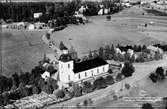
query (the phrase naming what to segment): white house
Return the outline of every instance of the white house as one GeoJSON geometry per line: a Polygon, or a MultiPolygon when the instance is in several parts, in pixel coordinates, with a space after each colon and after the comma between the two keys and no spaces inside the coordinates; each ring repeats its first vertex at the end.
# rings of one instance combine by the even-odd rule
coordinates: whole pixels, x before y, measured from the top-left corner
{"type": "Polygon", "coordinates": [[[34,30],[35,28],[36,27],[32,24],[29,24],[28,29],[29,30],[34,30]]]}
{"type": "Polygon", "coordinates": [[[44,79],[45,79],[46,82],[47,78],[50,78],[50,72],[46,71],[40,76],[44,79]]]}
{"type": "Polygon", "coordinates": [[[72,59],[68,52],[65,52],[60,56],[59,61],[59,71],[58,69],[59,75],[59,81],[65,84],[68,84],[70,82],[79,82],[86,79],[102,74],[107,72],[109,68],[109,64],[107,62],[100,58],[96,58],[91,60],[85,61],[79,63],[75,63],[72,59]]]}
{"type": "Polygon", "coordinates": [[[135,52],[131,49],[128,49],[127,52],[131,57],[134,53],[135,52]]]}
{"type": "Polygon", "coordinates": [[[152,52],[160,52],[162,55],[163,51],[161,48],[150,45],[151,46],[147,46],[147,49],[151,51],[152,52]]]}
{"type": "Polygon", "coordinates": [[[103,15],[103,9],[100,9],[98,13],[98,15],[103,15]]]}

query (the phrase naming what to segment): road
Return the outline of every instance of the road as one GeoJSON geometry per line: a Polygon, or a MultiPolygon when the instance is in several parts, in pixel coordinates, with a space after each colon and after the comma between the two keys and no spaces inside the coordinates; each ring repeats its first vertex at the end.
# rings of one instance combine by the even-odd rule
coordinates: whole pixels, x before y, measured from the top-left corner
{"type": "Polygon", "coordinates": [[[86,99],[91,98],[95,98],[99,96],[99,95],[103,95],[105,93],[109,93],[112,89],[113,91],[113,89],[117,91],[121,89],[123,83],[127,83],[133,85],[137,83],[139,81],[145,77],[157,68],[157,67],[162,66],[167,66],[167,56],[165,55],[163,59],[158,61],[147,62],[143,63],[136,63],[134,64],[135,68],[135,71],[132,77],[127,78],[110,86],[107,87],[107,88],[95,91],[91,93],[84,95],[80,97],[71,99],[71,100],[49,106],[48,106],[43,109],[54,109],[58,107],[62,107],[63,104],[63,107],[69,107],[74,106],[78,103],[80,103],[84,101],[86,99]]]}

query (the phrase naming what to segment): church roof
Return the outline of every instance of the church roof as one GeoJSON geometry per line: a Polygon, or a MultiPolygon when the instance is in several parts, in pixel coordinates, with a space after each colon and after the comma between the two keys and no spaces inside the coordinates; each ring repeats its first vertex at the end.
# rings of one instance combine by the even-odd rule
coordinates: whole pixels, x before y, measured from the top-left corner
{"type": "Polygon", "coordinates": [[[100,58],[96,58],[94,59],[85,61],[78,63],[74,63],[74,71],[73,69],[74,73],[77,73],[91,69],[104,65],[108,64],[106,61],[100,58]]]}

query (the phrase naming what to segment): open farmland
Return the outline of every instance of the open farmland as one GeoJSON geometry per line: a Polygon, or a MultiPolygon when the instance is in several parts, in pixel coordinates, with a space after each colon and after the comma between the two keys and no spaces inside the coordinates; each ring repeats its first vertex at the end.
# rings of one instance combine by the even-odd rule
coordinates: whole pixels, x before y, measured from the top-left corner
{"type": "MultiPolygon", "coordinates": [[[[160,16],[156,16],[147,14],[143,16],[142,13],[145,12],[142,8],[136,7],[131,7],[133,8],[126,9],[119,13],[115,14],[111,16],[111,21],[107,21],[105,16],[97,16],[89,17],[90,23],[83,25],[70,25],[66,28],[64,30],[58,31],[52,34],[53,38],[57,44],[62,40],[69,48],[72,44],[76,50],[79,54],[79,56],[83,56],[86,53],[91,50],[97,49],[98,47],[107,43],[119,44],[123,44],[123,45],[127,44],[131,45],[138,44],[144,44],[149,45],[147,44],[162,43],[167,43],[167,39],[166,35],[167,31],[167,18],[160,16]],[[149,25],[146,27],[142,26],[142,24],[151,22],[152,20],[156,23],[153,25],[149,25]]],[[[44,53],[53,52],[47,45],[42,42],[41,37],[47,30],[41,31],[34,31],[6,30],[2,30],[2,34],[1,38],[2,44],[2,71],[4,75],[9,75],[15,72],[25,71],[29,71],[37,64],[39,60],[43,58],[44,53]]]]}

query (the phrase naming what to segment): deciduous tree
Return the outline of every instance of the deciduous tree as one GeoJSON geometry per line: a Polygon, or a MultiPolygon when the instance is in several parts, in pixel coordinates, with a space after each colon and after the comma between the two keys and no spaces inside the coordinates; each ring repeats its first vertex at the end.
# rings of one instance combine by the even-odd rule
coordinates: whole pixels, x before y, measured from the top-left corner
{"type": "Polygon", "coordinates": [[[132,76],[133,72],[134,74],[135,69],[133,65],[131,65],[133,64],[129,62],[125,62],[124,67],[123,67],[121,72],[125,77],[129,77],[132,76]]]}

